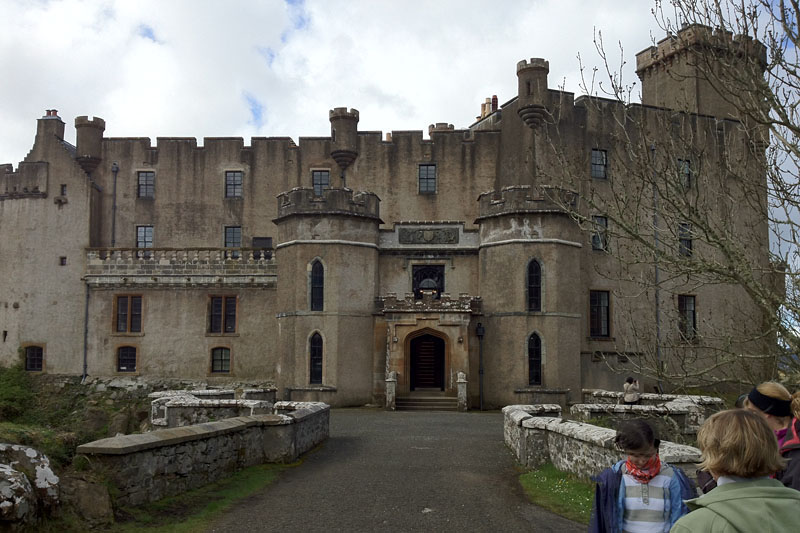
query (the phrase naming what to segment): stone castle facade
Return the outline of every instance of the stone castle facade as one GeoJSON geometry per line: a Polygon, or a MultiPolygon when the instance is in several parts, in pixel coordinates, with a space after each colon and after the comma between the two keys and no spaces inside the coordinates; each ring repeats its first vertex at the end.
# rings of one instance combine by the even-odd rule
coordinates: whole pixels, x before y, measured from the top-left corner
{"type": "MultiPolygon", "coordinates": [[[[64,141],[65,124],[53,109],[39,120],[32,150],[18,166],[0,165],[0,363],[11,364],[21,355],[32,372],[97,376],[135,376],[192,379],[212,383],[269,382],[283,399],[323,401],[333,405],[356,405],[384,400],[387,375],[396,376],[398,397],[428,391],[455,397],[458,372],[466,375],[470,406],[477,406],[482,392],[486,406],[578,400],[582,387],[620,388],[622,379],[607,368],[605,355],[633,358],[653,340],[640,335],[653,320],[653,294],[632,298],[637,281],[610,276],[617,262],[602,232],[588,230],[569,213],[588,189],[569,187],[553,177],[563,170],[583,177],[593,192],[626,184],[620,160],[629,147],[623,140],[633,126],[617,119],[626,108],[653,122],[681,111],[693,127],[715,133],[706,168],[743,143],[732,108],[702,83],[674,81],[674,71],[690,68],[674,38],[638,54],[644,104],[635,106],[548,89],[548,61],[534,59],[517,64],[519,94],[504,104],[488,100],[475,124],[461,131],[441,122],[431,126],[426,139],[421,131],[358,132],[359,112],[341,107],[330,111],[331,136],[316,138],[229,138],[165,138],[106,138],[102,118],[76,117],[76,147],[64,141]]],[[[733,320],[726,310],[753,311],[734,286],[682,287],[661,295],[663,309],[680,307],[685,327],[690,297],[692,322],[712,330],[733,320]]],[[[758,209],[742,206],[742,216],[756,221],[753,256],[767,261],[767,228],[758,209]]],[[[677,324],[664,319],[664,336],[677,335],[677,324]]],[[[750,179],[764,183],[764,175],[752,171],[750,179]]],[[[655,132],[655,142],[672,133],[655,132]]]]}

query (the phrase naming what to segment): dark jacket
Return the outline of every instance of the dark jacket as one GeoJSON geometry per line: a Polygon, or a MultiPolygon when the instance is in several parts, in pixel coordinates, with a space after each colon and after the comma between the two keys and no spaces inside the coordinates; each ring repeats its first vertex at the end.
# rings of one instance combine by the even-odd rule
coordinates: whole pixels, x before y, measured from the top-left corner
{"type": "Polygon", "coordinates": [[[776,478],[788,487],[800,490],[800,420],[794,417],[787,431],[786,437],[780,451],[782,456],[789,461],[785,469],[777,474],[776,478]]]}

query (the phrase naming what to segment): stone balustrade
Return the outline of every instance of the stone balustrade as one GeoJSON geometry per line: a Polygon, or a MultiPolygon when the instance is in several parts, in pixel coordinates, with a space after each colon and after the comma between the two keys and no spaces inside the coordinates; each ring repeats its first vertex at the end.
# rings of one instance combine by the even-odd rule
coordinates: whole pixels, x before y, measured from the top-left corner
{"type": "Polygon", "coordinates": [[[415,299],[414,293],[406,293],[403,298],[398,298],[396,293],[389,293],[385,296],[377,298],[375,304],[377,312],[405,313],[428,312],[450,312],[480,314],[482,310],[482,301],[480,297],[474,297],[466,293],[459,294],[458,298],[453,298],[449,293],[442,293],[439,299],[435,299],[435,291],[427,291],[423,290],[421,299],[415,299]]]}
{"type": "MultiPolygon", "coordinates": [[[[506,445],[511,449],[520,463],[530,468],[536,468],[550,461],[557,469],[586,479],[623,458],[624,454],[614,445],[615,430],[550,416],[538,416],[537,406],[512,405],[504,407],[504,437],[506,445]]],[[[690,478],[696,479],[696,465],[700,460],[700,450],[693,447],[662,440],[659,451],[661,459],[684,470],[690,478]]]]}
{"type": "Polygon", "coordinates": [[[277,265],[270,249],[260,248],[112,248],[89,248],[87,252],[86,281],[92,287],[124,287],[128,286],[149,287],[177,286],[276,287],[277,279],[277,265]]]}
{"type": "Polygon", "coordinates": [[[160,430],[142,434],[122,435],[85,444],[77,447],[77,454],[85,455],[91,468],[105,479],[115,493],[115,506],[137,505],[181,493],[217,480],[234,471],[257,464],[275,462],[290,462],[326,439],[329,434],[329,405],[321,403],[276,402],[272,414],[239,417],[201,424],[160,430]]]}

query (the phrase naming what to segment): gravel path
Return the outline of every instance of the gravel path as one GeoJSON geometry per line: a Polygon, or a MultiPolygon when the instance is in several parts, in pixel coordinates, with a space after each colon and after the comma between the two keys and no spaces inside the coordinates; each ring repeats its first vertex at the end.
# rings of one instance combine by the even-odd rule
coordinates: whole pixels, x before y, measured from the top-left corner
{"type": "Polygon", "coordinates": [[[369,409],[336,409],[331,411],[330,438],[319,448],[305,455],[301,465],[286,471],[264,491],[237,505],[211,526],[211,532],[254,531],[310,532],[323,531],[503,531],[570,532],[586,531],[586,527],[553,514],[528,502],[518,482],[518,471],[514,458],[503,442],[502,415],[498,413],[391,412],[369,409]]]}

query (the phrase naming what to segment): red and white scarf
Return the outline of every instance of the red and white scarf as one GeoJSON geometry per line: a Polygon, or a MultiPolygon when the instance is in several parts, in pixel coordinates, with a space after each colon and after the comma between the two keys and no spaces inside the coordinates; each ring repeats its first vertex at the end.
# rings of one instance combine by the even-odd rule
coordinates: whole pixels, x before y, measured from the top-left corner
{"type": "Polygon", "coordinates": [[[661,469],[661,462],[658,454],[654,454],[642,468],[637,468],[629,458],[626,462],[625,465],[627,473],[633,477],[638,482],[645,485],[657,475],[658,475],[661,469]]]}

